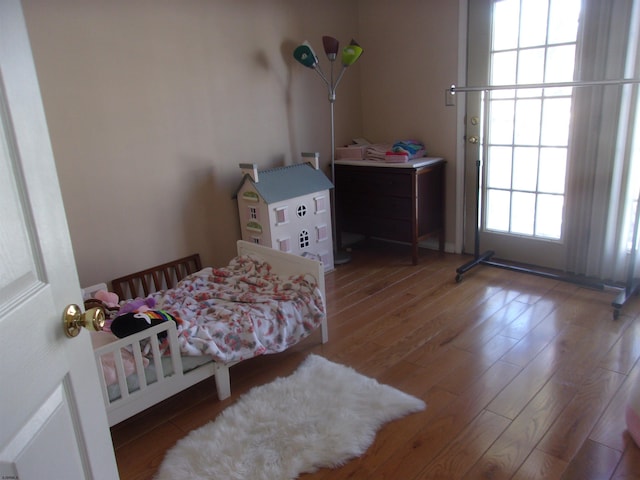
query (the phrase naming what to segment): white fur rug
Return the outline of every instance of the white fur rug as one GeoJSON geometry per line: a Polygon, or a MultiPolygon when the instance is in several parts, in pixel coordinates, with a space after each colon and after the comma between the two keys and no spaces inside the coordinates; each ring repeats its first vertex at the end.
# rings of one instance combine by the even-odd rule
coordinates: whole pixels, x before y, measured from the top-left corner
{"type": "Polygon", "coordinates": [[[253,388],[220,414],[213,422],[193,431],[180,441],[166,454],[156,478],[164,480],[175,479],[274,480],[295,479],[300,473],[316,471],[319,467],[334,467],[364,453],[371,444],[379,427],[386,422],[426,408],[423,401],[358,373],[351,368],[331,362],[317,355],[310,355],[291,376],[277,379],[269,384],[253,388]]]}

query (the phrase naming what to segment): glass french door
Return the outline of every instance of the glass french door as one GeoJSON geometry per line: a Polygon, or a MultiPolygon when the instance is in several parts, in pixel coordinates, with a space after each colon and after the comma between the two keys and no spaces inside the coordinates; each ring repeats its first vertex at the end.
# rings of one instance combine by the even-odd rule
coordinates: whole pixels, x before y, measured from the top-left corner
{"type": "Polygon", "coordinates": [[[571,87],[553,87],[554,83],[573,82],[580,15],[580,0],[472,0],[469,5],[467,85],[490,86],[488,90],[466,93],[466,116],[465,251],[471,254],[476,247],[481,252],[492,250],[497,258],[533,265],[563,269],[565,256],[565,218],[570,214],[566,200],[571,142],[573,91],[571,87]]]}

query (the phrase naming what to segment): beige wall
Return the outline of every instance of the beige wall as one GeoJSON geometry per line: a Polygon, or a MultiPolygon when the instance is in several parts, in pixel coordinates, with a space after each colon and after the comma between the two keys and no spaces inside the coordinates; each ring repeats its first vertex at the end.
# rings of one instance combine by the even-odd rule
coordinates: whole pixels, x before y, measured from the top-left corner
{"type": "MultiPolygon", "coordinates": [[[[313,44],[326,70],[320,36],[330,34],[345,44],[353,37],[366,49],[360,62],[348,70],[338,90],[335,107],[337,145],[363,134],[378,142],[406,136],[425,139],[431,153],[454,159],[455,113],[443,108],[443,88],[452,82],[456,69],[457,2],[442,0],[421,1],[347,0],[167,0],[22,0],[53,144],[81,284],[93,284],[191,252],[200,251],[206,264],[220,264],[232,257],[239,232],[236,204],[232,197],[240,181],[239,163],[256,162],[261,169],[293,161],[301,151],[319,151],[325,167],[329,159],[329,108],[326,89],[313,72],[295,63],[290,53],[305,38],[313,44]]],[[[451,242],[453,219],[448,218],[447,241],[451,242]]]]}
{"type": "Polygon", "coordinates": [[[360,5],[360,37],[367,50],[361,66],[363,101],[362,119],[365,136],[376,142],[390,142],[404,138],[413,138],[421,140],[425,143],[428,155],[444,157],[447,161],[446,212],[446,234],[447,248],[452,250],[455,236],[456,134],[456,108],[445,106],[445,88],[457,82],[458,56],[458,24],[459,2],[455,0],[396,0],[392,2],[385,0],[361,0],[360,5]]]}

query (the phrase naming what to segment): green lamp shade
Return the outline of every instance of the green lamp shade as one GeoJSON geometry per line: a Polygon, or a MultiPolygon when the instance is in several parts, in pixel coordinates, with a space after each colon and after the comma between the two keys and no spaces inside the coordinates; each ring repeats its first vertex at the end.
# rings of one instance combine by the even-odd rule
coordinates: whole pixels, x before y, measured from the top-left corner
{"type": "Polygon", "coordinates": [[[308,42],[305,42],[294,49],[293,55],[296,60],[303,65],[309,68],[314,68],[318,63],[318,59],[313,50],[308,42]]]}
{"type": "Polygon", "coordinates": [[[342,64],[346,67],[351,65],[355,63],[362,54],[363,50],[360,46],[353,42],[342,50],[342,64]]]}

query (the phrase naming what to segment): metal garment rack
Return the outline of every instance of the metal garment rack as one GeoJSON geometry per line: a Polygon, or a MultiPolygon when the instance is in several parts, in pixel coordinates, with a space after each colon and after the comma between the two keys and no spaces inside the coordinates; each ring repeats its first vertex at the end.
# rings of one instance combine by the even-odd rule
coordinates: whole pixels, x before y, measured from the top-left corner
{"type": "Polygon", "coordinates": [[[612,303],[614,310],[614,318],[618,317],[620,310],[630,298],[634,294],[640,292],[640,278],[634,278],[634,268],[636,263],[636,259],[638,244],[638,235],[640,220],[640,191],[637,198],[634,228],[633,232],[631,249],[630,262],[628,269],[626,282],[624,288],[612,303]]]}
{"type": "MultiPolygon", "coordinates": [[[[456,269],[455,282],[459,283],[462,279],[464,274],[478,265],[485,265],[571,283],[603,291],[607,287],[622,290],[612,303],[614,309],[612,318],[617,319],[621,309],[631,297],[640,290],[640,279],[634,277],[634,268],[636,260],[640,217],[640,193],[637,202],[630,261],[628,269],[626,284],[622,287],[579,276],[569,275],[563,275],[493,260],[495,252],[491,250],[480,253],[479,249],[480,245],[479,233],[481,194],[482,162],[478,159],[476,163],[476,198],[474,244],[474,258],[456,269]]],[[[460,87],[453,85],[445,91],[445,97],[448,105],[454,104],[453,99],[456,93],[483,92],[483,125],[487,124],[488,111],[487,104],[490,90],[510,90],[540,88],[603,86],[611,85],[640,84],[640,79],[625,79],[614,80],[561,82],[533,84],[482,86],[460,87]]],[[[483,128],[482,136],[483,159],[487,157],[487,129],[483,128]]]]}

